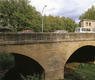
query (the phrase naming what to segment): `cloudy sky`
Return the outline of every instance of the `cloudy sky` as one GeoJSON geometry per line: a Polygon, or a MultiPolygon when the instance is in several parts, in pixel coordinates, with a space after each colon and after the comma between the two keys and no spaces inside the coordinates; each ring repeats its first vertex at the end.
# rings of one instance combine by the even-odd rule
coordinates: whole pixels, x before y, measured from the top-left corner
{"type": "Polygon", "coordinates": [[[95,0],[31,0],[32,7],[33,6],[38,10],[36,11],[42,12],[44,6],[46,5],[48,6],[44,9],[44,13],[43,14],[49,15],[49,14],[54,16],[58,16],[63,17],[61,16],[69,17],[75,20],[76,20],[76,22],[80,21],[78,20],[79,16],[83,13],[89,8],[93,5],[95,5],[95,0]]]}

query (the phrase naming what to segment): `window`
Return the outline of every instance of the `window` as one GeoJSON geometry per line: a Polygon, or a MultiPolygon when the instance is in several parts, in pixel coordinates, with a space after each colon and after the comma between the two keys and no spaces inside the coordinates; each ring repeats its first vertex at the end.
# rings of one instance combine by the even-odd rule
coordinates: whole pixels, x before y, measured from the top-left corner
{"type": "Polygon", "coordinates": [[[91,26],[91,23],[89,23],[89,26],[91,26]]]}
{"type": "Polygon", "coordinates": [[[86,26],[88,26],[88,22],[86,22],[86,26]]]}

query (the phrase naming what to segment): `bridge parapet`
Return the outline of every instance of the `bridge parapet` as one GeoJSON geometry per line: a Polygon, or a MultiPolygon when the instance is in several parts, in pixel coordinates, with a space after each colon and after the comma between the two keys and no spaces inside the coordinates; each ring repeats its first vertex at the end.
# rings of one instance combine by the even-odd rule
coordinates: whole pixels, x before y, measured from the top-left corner
{"type": "Polygon", "coordinates": [[[4,43],[2,42],[6,43],[4,42],[8,43],[6,42],[11,43],[12,43],[12,42],[17,44],[18,42],[18,44],[23,43],[34,43],[37,42],[35,43],[40,42],[51,42],[66,41],[79,41],[83,40],[81,41],[85,40],[83,41],[88,40],[95,40],[95,33],[29,33],[25,34],[21,33],[0,33],[0,43],[4,43]]]}
{"type": "MultiPolygon", "coordinates": [[[[45,76],[46,80],[57,80],[58,78],[62,79],[64,74],[64,68],[65,64],[72,54],[73,53],[77,50],[81,48],[82,46],[89,45],[95,46],[95,33],[29,33],[25,34],[21,33],[0,33],[0,53],[15,53],[19,54],[24,55],[31,58],[35,61],[39,63],[45,71],[45,76]],[[48,44],[44,44],[45,43],[50,43],[48,44]],[[42,43],[42,44],[38,44],[38,43],[42,43]],[[57,42],[59,43],[56,43],[57,42]],[[33,44],[35,45],[32,45],[33,44]]],[[[19,60],[23,61],[24,60],[19,59],[18,62],[19,60]]],[[[33,64],[34,66],[34,61],[33,64]]],[[[85,57],[84,55],[83,57],[85,57]]],[[[27,62],[26,60],[25,62],[27,62]]]]}

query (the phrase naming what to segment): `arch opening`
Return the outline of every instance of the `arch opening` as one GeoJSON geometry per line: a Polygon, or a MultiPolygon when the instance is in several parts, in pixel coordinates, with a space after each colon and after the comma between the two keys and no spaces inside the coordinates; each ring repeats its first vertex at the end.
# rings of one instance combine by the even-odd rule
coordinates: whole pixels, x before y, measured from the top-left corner
{"type": "Polygon", "coordinates": [[[37,78],[37,80],[44,80],[45,76],[44,68],[36,61],[26,56],[19,54],[13,54],[15,61],[15,66],[8,71],[5,75],[3,79],[4,80],[23,80],[23,78],[28,79],[26,78],[31,78],[32,79],[37,78]]]}
{"type": "Polygon", "coordinates": [[[95,75],[91,75],[92,74],[90,73],[94,73],[95,65],[95,46],[87,45],[88,46],[84,46],[78,49],[70,56],[65,65],[64,70],[64,76],[66,79],[81,80],[88,80],[86,79],[90,80],[93,80],[95,77],[95,75]],[[88,78],[88,73],[90,76],[88,78]],[[91,63],[93,64],[88,64],[91,63]],[[90,77],[91,76],[91,79],[90,77]]]}
{"type": "Polygon", "coordinates": [[[95,47],[93,46],[91,46],[87,45],[89,46],[84,46],[75,51],[69,58],[67,61],[67,63],[76,62],[93,62],[95,59],[95,47]]]}

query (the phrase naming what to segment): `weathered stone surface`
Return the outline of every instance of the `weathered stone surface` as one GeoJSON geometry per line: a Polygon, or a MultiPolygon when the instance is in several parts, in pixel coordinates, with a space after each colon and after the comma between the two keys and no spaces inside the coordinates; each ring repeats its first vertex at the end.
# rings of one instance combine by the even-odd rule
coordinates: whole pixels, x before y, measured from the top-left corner
{"type": "MultiPolygon", "coordinates": [[[[3,33],[1,37],[0,38],[0,53],[4,52],[4,53],[8,52],[6,53],[15,53],[24,55],[29,57],[35,60],[36,61],[44,68],[45,72],[45,80],[53,80],[60,79],[64,78],[64,66],[66,62],[69,58],[75,51],[81,47],[89,45],[95,46],[95,34],[77,34],[71,33],[73,34],[48,34],[47,33],[48,37],[45,36],[41,36],[41,39],[40,36],[39,38],[40,34],[34,34],[33,35],[31,34],[35,39],[33,40],[30,39],[32,39],[31,36],[29,41],[29,37],[28,38],[27,40],[27,38],[23,39],[21,35],[17,34],[19,35],[15,36],[16,34],[12,35],[14,34],[5,34],[5,38],[3,33]],[[18,37],[19,36],[21,36],[22,39],[18,39],[21,37],[18,37]],[[54,35],[58,36],[56,37],[56,39],[54,35]],[[35,37],[34,35],[35,35],[37,36],[35,37]],[[48,41],[47,39],[48,38],[48,41]]],[[[25,35],[26,38],[27,36],[27,35],[25,35]]],[[[30,35],[29,33],[28,37],[29,35],[30,37],[30,35]]],[[[43,33],[42,35],[44,35],[43,33]]]]}

